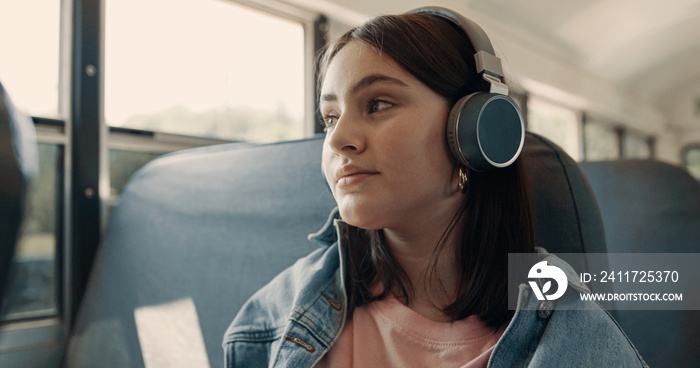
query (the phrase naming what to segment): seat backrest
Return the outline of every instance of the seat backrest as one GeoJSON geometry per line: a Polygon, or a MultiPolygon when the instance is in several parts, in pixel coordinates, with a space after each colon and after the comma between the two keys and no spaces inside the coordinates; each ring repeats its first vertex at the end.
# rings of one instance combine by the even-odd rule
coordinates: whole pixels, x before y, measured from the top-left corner
{"type": "MultiPolygon", "coordinates": [[[[584,163],[580,165],[589,179],[600,206],[609,253],[700,253],[700,183],[694,179],[683,169],[661,162],[649,160],[622,160],[584,163]]],[[[617,320],[650,366],[687,367],[700,367],[700,311],[642,311],[626,310],[617,312],[617,320]]]]}
{"type": "Polygon", "coordinates": [[[14,107],[3,85],[0,82],[0,305],[2,301],[4,287],[8,276],[16,243],[20,235],[20,230],[23,218],[26,193],[30,178],[38,171],[38,157],[34,127],[30,118],[18,112],[14,107]]]}
{"type": "MultiPolygon", "coordinates": [[[[99,250],[67,353],[67,367],[144,367],[144,359],[175,359],[185,366],[218,366],[222,358],[221,339],[226,328],[244,302],[257,290],[297,259],[311,252],[316,246],[307,241],[306,235],[320,229],[335,204],[321,172],[320,163],[323,137],[261,146],[235,144],[185,151],[156,159],[137,172],[125,189],[113,213],[106,237],[99,250]]],[[[537,222],[536,236],[538,244],[559,251],[577,252],[605,248],[602,230],[597,211],[587,183],[574,162],[556,146],[537,136],[528,134],[523,155],[532,178],[537,217],[546,216],[551,219],[537,222]]]]}
{"type": "MultiPolygon", "coordinates": [[[[530,187],[534,210],[535,234],[536,245],[544,248],[553,253],[606,253],[606,245],[602,221],[596,199],[586,177],[576,162],[558,146],[545,138],[533,133],[527,133],[523,154],[526,158],[525,165],[531,183],[530,187]]],[[[577,270],[586,270],[585,264],[571,264],[577,270]]]]}
{"type": "MultiPolygon", "coordinates": [[[[70,343],[67,360],[70,367],[144,367],[143,354],[160,354],[147,325],[137,321],[137,315],[144,307],[163,306],[178,301],[190,306],[178,319],[196,318],[201,328],[200,336],[186,336],[206,351],[190,351],[185,360],[202,362],[202,353],[211,366],[218,366],[223,359],[221,343],[225,330],[237,311],[251,295],[296,260],[317,248],[306,236],[322,227],[335,202],[325,184],[320,167],[321,139],[262,145],[231,144],[201,148],[168,155],[152,161],[136,173],[124,190],[112,215],[106,237],[99,249],[70,343]]],[[[158,338],[168,341],[168,329],[158,338]]]]}

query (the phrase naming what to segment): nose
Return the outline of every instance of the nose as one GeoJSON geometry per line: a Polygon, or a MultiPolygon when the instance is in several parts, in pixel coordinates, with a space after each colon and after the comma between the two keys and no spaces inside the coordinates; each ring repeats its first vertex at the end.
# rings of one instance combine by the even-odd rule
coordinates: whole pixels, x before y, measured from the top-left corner
{"type": "Polygon", "coordinates": [[[343,115],[328,132],[326,138],[327,143],[335,154],[340,155],[356,154],[364,151],[366,144],[364,133],[360,122],[347,115],[343,115]]]}

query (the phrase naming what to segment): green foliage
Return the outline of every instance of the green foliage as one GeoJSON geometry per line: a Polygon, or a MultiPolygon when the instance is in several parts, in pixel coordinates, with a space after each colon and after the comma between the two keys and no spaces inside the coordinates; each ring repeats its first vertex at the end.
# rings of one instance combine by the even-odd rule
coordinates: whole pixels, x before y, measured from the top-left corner
{"type": "Polygon", "coordinates": [[[122,191],[134,172],[153,159],[161,155],[160,153],[140,152],[117,150],[110,150],[110,183],[111,191],[110,195],[119,195],[122,191]]]}
{"type": "Polygon", "coordinates": [[[181,105],[177,105],[168,109],[152,114],[135,116],[127,120],[123,126],[136,129],[148,130],[212,138],[217,138],[260,143],[302,138],[303,134],[303,128],[301,122],[292,118],[282,105],[278,105],[277,109],[273,111],[259,110],[246,107],[223,107],[195,112],[181,105]]]}

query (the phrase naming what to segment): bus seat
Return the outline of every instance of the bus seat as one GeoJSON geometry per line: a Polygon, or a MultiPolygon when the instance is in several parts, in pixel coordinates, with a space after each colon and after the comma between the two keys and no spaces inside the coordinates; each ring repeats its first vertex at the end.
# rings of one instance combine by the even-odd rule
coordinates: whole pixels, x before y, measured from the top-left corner
{"type": "Polygon", "coordinates": [[[0,306],[2,302],[4,287],[9,275],[16,244],[20,236],[23,219],[26,195],[31,177],[35,175],[38,169],[38,155],[36,138],[33,123],[29,117],[18,112],[14,107],[3,85],[0,82],[0,243],[0,306]]]}
{"type": "MultiPolygon", "coordinates": [[[[613,253],[700,253],[700,184],[683,169],[661,162],[650,160],[622,160],[582,163],[581,166],[588,178],[598,200],[604,224],[608,251],[613,253]]],[[[618,321],[650,366],[685,367],[700,367],[700,311],[646,311],[626,310],[616,312],[618,321]]]]}
{"type": "MultiPolygon", "coordinates": [[[[323,137],[317,137],[298,141],[256,146],[232,144],[183,151],[156,159],[137,172],[125,189],[112,215],[107,233],[98,251],[88,287],[73,330],[66,356],[66,365],[70,367],[194,367],[219,366],[223,357],[221,339],[230,322],[245,301],[282,270],[317,247],[307,240],[307,235],[321,227],[335,203],[322,175],[320,163],[323,137]]],[[[554,252],[606,251],[600,217],[592,192],[575,162],[553,144],[533,134],[528,134],[523,155],[533,182],[537,222],[536,242],[554,252]]]]}
{"type": "MultiPolygon", "coordinates": [[[[557,145],[545,138],[533,133],[527,133],[524,151],[525,167],[530,178],[530,194],[534,207],[535,239],[536,245],[544,248],[553,253],[606,253],[606,245],[602,221],[595,196],[585,176],[576,162],[557,145]]],[[[571,264],[577,270],[585,270],[585,264],[571,264]]]]}
{"type": "Polygon", "coordinates": [[[86,294],[77,318],[67,355],[67,367],[144,367],[144,358],[174,353],[168,347],[156,345],[158,338],[178,349],[179,345],[168,338],[175,332],[160,325],[150,326],[139,317],[174,308],[175,319],[190,320],[190,327],[184,327],[190,351],[181,350],[175,358],[184,363],[172,365],[169,356],[161,366],[220,366],[222,359],[221,339],[236,310],[257,290],[297,259],[318,248],[307,240],[307,235],[321,227],[335,204],[321,173],[321,138],[267,145],[227,144],[177,152],[154,160],[135,173],[120,197],[97,255],[86,294]]]}

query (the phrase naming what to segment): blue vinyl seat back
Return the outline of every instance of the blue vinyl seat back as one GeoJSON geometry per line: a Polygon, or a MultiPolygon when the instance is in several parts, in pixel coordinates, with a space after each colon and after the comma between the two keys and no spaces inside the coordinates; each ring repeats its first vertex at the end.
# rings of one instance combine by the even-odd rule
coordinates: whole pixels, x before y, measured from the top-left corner
{"type": "MultiPolygon", "coordinates": [[[[144,367],[144,344],[135,315],[145,307],[164,305],[185,299],[191,300],[195,307],[209,364],[218,367],[223,359],[221,344],[223,333],[241,306],[251,295],[297,259],[318,247],[307,240],[307,235],[321,228],[335,203],[322,175],[320,163],[323,137],[306,140],[259,146],[236,144],[190,150],[156,159],[137,172],[125,189],[112,215],[109,228],[96,258],[90,280],[68,349],[66,361],[68,367],[144,367]]],[[[537,222],[536,237],[538,244],[556,252],[604,251],[605,246],[599,214],[592,193],[578,167],[561,149],[537,135],[528,134],[523,155],[533,181],[537,222]]]]}
{"type": "Polygon", "coordinates": [[[151,162],[136,173],[124,190],[112,215],[106,237],[98,252],[68,351],[68,367],[144,367],[134,314],[135,309],[145,306],[160,305],[191,297],[196,309],[209,362],[213,366],[220,366],[223,359],[221,344],[223,333],[238,309],[257,290],[297,259],[317,248],[307,240],[307,235],[321,227],[335,203],[324,182],[320,167],[321,139],[300,142],[289,142],[258,147],[245,144],[232,144],[202,148],[168,155],[151,162]]]}
{"type": "MultiPolygon", "coordinates": [[[[622,160],[582,163],[581,167],[587,176],[598,200],[604,225],[608,250],[613,253],[700,253],[700,184],[683,169],[661,162],[650,160],[622,160]]],[[[617,311],[617,320],[651,367],[700,367],[700,311],[630,311],[617,311]]]]}

